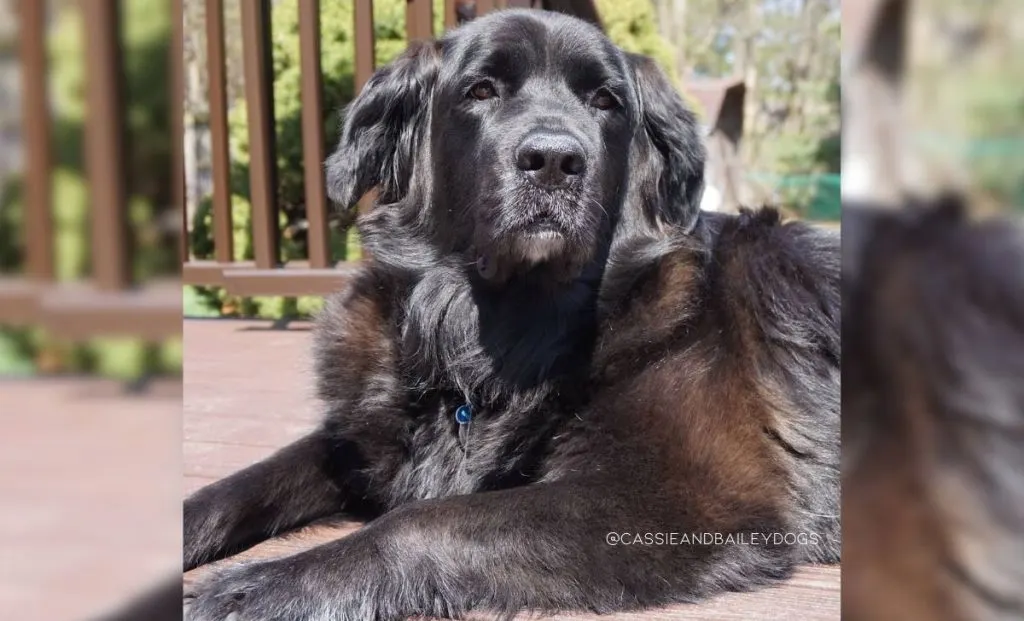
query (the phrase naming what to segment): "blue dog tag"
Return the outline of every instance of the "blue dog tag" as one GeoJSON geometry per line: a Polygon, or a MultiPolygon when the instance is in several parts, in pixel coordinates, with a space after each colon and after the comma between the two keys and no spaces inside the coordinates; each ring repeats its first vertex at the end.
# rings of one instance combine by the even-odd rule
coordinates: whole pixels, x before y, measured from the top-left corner
{"type": "Polygon", "coordinates": [[[472,425],[472,407],[468,402],[458,407],[455,412],[455,419],[459,426],[458,431],[458,440],[464,453],[464,457],[468,456],[469,442],[469,435],[472,425]]]}
{"type": "Polygon", "coordinates": [[[458,407],[455,412],[455,421],[461,425],[465,425],[471,422],[472,418],[472,408],[470,404],[465,404],[458,407]]]}

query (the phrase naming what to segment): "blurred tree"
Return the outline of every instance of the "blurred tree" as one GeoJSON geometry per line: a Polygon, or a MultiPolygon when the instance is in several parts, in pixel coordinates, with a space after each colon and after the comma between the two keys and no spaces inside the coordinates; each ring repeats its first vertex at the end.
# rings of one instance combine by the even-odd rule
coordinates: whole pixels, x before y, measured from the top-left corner
{"type": "Polygon", "coordinates": [[[912,120],[917,135],[915,152],[926,161],[932,175],[947,181],[952,176],[995,204],[1024,207],[1024,91],[1020,80],[1024,67],[1024,16],[1018,0],[992,0],[970,3],[934,0],[928,3],[915,3],[909,40],[907,82],[905,90],[907,118],[912,120]]]}
{"type": "Polygon", "coordinates": [[[838,172],[838,134],[840,119],[838,91],[839,73],[840,11],[839,0],[653,0],[658,14],[657,24],[662,35],[676,44],[676,63],[683,83],[690,77],[742,77],[747,87],[744,118],[743,157],[749,169],[785,175],[819,172],[838,172]]]}

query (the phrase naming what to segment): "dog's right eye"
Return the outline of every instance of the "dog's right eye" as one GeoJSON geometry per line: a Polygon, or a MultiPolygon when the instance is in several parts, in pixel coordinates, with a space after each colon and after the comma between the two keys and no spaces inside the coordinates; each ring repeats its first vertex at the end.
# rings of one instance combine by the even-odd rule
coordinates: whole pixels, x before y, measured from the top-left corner
{"type": "Polygon", "coordinates": [[[468,93],[468,96],[479,101],[486,100],[497,97],[497,92],[493,84],[489,81],[484,81],[478,83],[471,87],[468,93]]]}
{"type": "Polygon", "coordinates": [[[595,93],[591,99],[590,105],[600,110],[609,110],[617,106],[618,102],[614,95],[606,89],[602,88],[595,93]]]}

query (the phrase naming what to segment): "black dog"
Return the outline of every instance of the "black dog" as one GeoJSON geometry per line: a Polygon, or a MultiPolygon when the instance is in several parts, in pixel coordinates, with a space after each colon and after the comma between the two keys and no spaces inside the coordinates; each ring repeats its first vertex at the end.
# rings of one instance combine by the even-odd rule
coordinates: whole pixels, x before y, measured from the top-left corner
{"type": "Polygon", "coordinates": [[[798,562],[839,559],[839,237],[802,224],[782,224],[773,210],[733,217],[699,215],[704,155],[693,116],[652,61],[619,51],[598,29],[573,18],[543,12],[505,11],[468,23],[436,43],[418,44],[376,74],[348,111],[338,150],[327,163],[332,198],[346,207],[377,186],[379,203],[359,224],[370,258],[345,291],[329,301],[316,334],[319,388],[326,414],[322,428],[268,459],[196,493],[185,502],[185,568],[192,568],[325,516],[345,514],[373,520],[356,534],[295,556],[231,568],[196,588],[189,601],[190,619],[284,619],[395,620],[418,614],[459,617],[474,609],[510,617],[524,610],[606,612],[696,600],[718,591],[753,587],[786,577],[798,562]]]}

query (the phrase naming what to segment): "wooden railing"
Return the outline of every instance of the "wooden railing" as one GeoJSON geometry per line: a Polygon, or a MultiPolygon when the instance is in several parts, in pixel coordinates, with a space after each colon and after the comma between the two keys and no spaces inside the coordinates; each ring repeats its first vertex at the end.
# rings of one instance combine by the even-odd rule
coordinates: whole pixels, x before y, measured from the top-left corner
{"type": "MultiPolygon", "coordinates": [[[[306,220],[308,224],[307,253],[305,260],[281,262],[278,208],[275,202],[276,178],[271,64],[268,27],[270,8],[268,0],[247,0],[241,3],[244,76],[250,151],[249,185],[252,211],[253,261],[235,261],[232,240],[233,227],[230,196],[224,37],[222,0],[205,0],[213,190],[212,202],[214,254],[212,260],[196,260],[184,255],[183,282],[194,285],[221,286],[235,295],[291,295],[324,294],[338,290],[351,270],[349,265],[332,258],[328,241],[329,209],[322,163],[326,156],[320,61],[320,0],[299,0],[303,159],[306,220]]],[[[598,16],[591,0],[445,0],[443,25],[447,28],[457,25],[460,15],[472,17],[505,7],[542,8],[572,13],[596,22],[598,16]]],[[[354,2],[354,77],[356,93],[369,80],[375,68],[372,0],[349,0],[354,2]]],[[[408,41],[434,37],[432,0],[406,0],[406,31],[408,41]]]]}
{"type": "MultiPolygon", "coordinates": [[[[125,152],[125,115],[122,91],[124,57],[120,24],[120,3],[109,0],[78,0],[83,19],[86,107],[84,157],[90,220],[90,275],[80,282],[57,282],[55,271],[55,232],[51,186],[55,158],[47,93],[46,3],[39,0],[17,0],[23,101],[24,185],[23,271],[17,275],[0,275],[0,325],[41,325],[56,336],[77,339],[101,335],[132,335],[158,340],[181,333],[181,283],[169,278],[164,284],[138,283],[133,279],[133,248],[130,242],[125,152]]],[[[237,295],[290,295],[321,294],[338,290],[350,269],[331,255],[328,234],[329,208],[322,165],[326,155],[320,58],[320,0],[297,0],[300,23],[302,124],[305,206],[308,231],[306,259],[282,263],[278,214],[268,0],[244,0],[241,4],[244,77],[250,148],[250,186],[254,261],[235,261],[233,257],[223,0],[188,0],[205,3],[212,169],[213,260],[196,260],[191,256],[185,203],[184,144],[184,0],[171,0],[172,18],[170,126],[172,134],[171,207],[181,211],[182,280],[188,284],[222,286],[237,295]]],[[[547,9],[571,13],[599,24],[592,0],[445,0],[443,22],[446,28],[496,9],[510,7],[547,9]]],[[[356,92],[369,80],[375,68],[372,0],[346,0],[354,3],[354,76],[356,92]]],[[[409,40],[434,37],[432,0],[407,0],[406,29],[409,40]]]]}
{"type": "MultiPolygon", "coordinates": [[[[132,250],[129,234],[125,156],[125,116],[122,109],[122,60],[119,3],[108,0],[79,0],[83,19],[86,117],[83,158],[89,195],[91,276],[82,282],[56,283],[55,264],[55,233],[51,181],[54,165],[47,87],[46,3],[38,0],[19,0],[19,39],[22,86],[23,141],[25,157],[23,213],[24,269],[21,275],[0,278],[0,324],[41,324],[53,335],[74,339],[103,335],[132,335],[156,340],[180,333],[181,291],[175,282],[141,285],[132,279],[132,250]]],[[[182,30],[179,19],[173,34],[170,64],[175,68],[174,101],[181,104],[182,30]]],[[[180,140],[174,144],[174,178],[183,181],[180,140]]],[[[181,105],[173,105],[170,113],[180,135],[181,105]]],[[[183,202],[183,184],[175,183],[173,201],[179,205],[183,202]]],[[[173,0],[176,14],[181,15],[181,0],[173,0]]]]}

